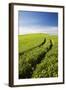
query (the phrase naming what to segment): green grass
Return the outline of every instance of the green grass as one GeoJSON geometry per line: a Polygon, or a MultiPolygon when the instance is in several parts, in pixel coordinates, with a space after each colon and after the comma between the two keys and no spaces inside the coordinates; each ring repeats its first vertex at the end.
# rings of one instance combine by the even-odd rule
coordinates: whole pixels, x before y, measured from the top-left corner
{"type": "Polygon", "coordinates": [[[57,58],[58,54],[57,51],[58,53],[58,51],[55,45],[54,45],[50,51],[48,51],[45,57],[46,58],[42,58],[44,59],[40,62],[42,63],[37,64],[36,67],[36,68],[33,72],[32,77],[36,78],[40,77],[38,78],[45,77],[57,77],[58,75],[58,56],[57,58]]]}
{"type": "Polygon", "coordinates": [[[20,35],[18,36],[19,46],[19,52],[21,52],[21,53],[25,51],[30,49],[31,48],[35,47],[43,42],[45,37],[46,37],[46,33],[45,35],[43,34],[28,34],[26,35],[20,35]]]}
{"type": "Polygon", "coordinates": [[[58,75],[58,39],[57,35],[41,34],[43,33],[38,34],[38,33],[36,34],[31,34],[23,35],[19,35],[19,39],[18,37],[19,41],[19,78],[34,78],[49,77],[57,77],[58,75]]]}

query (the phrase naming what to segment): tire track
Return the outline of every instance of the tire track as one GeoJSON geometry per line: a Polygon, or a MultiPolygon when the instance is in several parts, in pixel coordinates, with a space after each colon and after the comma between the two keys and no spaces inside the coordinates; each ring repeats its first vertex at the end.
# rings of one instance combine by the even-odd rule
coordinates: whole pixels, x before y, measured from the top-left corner
{"type": "MultiPolygon", "coordinates": [[[[46,54],[46,55],[41,62],[37,65],[36,66],[33,72],[32,77],[33,78],[40,78],[53,77],[57,77],[58,76],[58,72],[57,69],[58,71],[58,66],[57,61],[58,63],[58,59],[57,55],[56,57],[57,53],[55,53],[56,48],[55,51],[53,48],[55,48],[54,45],[53,45],[51,49],[52,50],[49,50],[46,54]],[[54,50],[54,51],[53,52],[53,50],[54,50]],[[53,58],[52,59],[52,57],[53,57],[53,58]],[[52,66],[53,66],[53,67],[52,68],[52,66]],[[48,67],[49,67],[49,68],[48,69],[48,67]]],[[[52,42],[51,40],[50,42],[52,42]]]]}
{"type": "MultiPolygon", "coordinates": [[[[37,58],[33,58],[31,57],[31,59],[30,58],[28,63],[31,64],[31,67],[32,67],[32,71],[30,72],[30,75],[29,75],[30,77],[27,77],[27,75],[26,75],[23,77],[22,78],[31,78],[32,77],[33,71],[35,70],[37,64],[41,63],[42,59],[45,57],[46,54],[48,51],[51,50],[52,46],[53,46],[52,40],[49,40],[49,42],[44,44],[43,42],[40,46],[37,47],[41,47],[39,49],[42,48],[42,50],[41,53],[39,53],[37,58]],[[32,60],[32,62],[30,62],[32,60]],[[48,44],[48,43],[50,43],[48,44]],[[33,62],[33,63],[32,62],[33,62]],[[33,64],[33,65],[32,64],[33,64]]],[[[19,78],[21,78],[20,76],[19,78]]],[[[46,42],[46,40],[45,41],[46,42]]],[[[26,73],[27,74],[27,72],[26,73]]],[[[30,51],[30,50],[29,51],[30,51]]],[[[22,54],[21,54],[22,55],[22,54]]]]}
{"type": "MultiPolygon", "coordinates": [[[[52,42],[52,40],[50,40],[50,44],[48,48],[47,46],[46,49],[39,55],[37,59],[38,63],[37,64],[38,64],[43,60],[41,59],[45,58],[45,54],[46,55],[48,51],[50,51],[53,45],[52,42]]],[[[36,66],[35,64],[35,66],[33,70],[35,70],[36,66]]]]}

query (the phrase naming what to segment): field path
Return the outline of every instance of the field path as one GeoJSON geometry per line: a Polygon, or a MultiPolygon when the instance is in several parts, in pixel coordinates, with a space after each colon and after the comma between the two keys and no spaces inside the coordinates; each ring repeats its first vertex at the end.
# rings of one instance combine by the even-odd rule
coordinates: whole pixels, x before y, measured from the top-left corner
{"type": "Polygon", "coordinates": [[[53,45],[52,40],[50,40],[50,44],[49,49],[47,46],[46,51],[46,53],[44,49],[44,52],[43,52],[38,56],[37,61],[40,61],[35,65],[34,70],[35,70],[37,64],[41,63],[41,61],[45,58],[45,54],[46,55],[48,51],[50,51],[53,45]]]}
{"type": "MultiPolygon", "coordinates": [[[[31,50],[35,50],[36,53],[39,53],[37,54],[37,59],[36,56],[35,57],[30,56],[31,53],[29,54],[29,59],[28,59],[28,62],[31,65],[31,71],[29,75],[27,75],[28,72],[26,72],[26,71],[29,71],[27,67],[25,71],[25,75],[23,77],[21,77],[21,75],[20,76],[21,78],[31,78],[32,77],[33,72],[36,69],[36,66],[37,64],[40,64],[44,57],[45,58],[45,55],[47,54],[47,52],[50,51],[53,45],[52,40],[48,40],[46,39],[46,40],[44,40],[45,41],[38,46],[38,51],[36,51],[37,49],[34,49],[32,48],[33,49],[27,50],[30,51],[28,53],[31,52],[31,50]],[[40,51],[41,50],[41,52],[40,51]],[[46,43],[45,43],[46,42],[46,43]],[[44,43],[45,43],[45,44],[44,43]]],[[[26,54],[25,57],[26,57],[27,54],[26,52],[28,51],[24,52],[26,54]]],[[[26,62],[27,58],[24,59],[26,62]]],[[[35,53],[32,54],[34,56],[35,55],[35,53]]],[[[21,55],[23,55],[22,53],[21,55]]],[[[27,62],[26,63],[27,64],[27,62]]],[[[20,64],[21,64],[21,63],[20,64]]]]}

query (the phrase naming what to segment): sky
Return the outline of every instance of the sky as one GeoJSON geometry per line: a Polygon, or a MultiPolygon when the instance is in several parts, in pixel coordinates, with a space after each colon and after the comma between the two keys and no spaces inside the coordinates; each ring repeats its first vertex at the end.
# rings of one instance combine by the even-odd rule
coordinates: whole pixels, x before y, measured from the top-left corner
{"type": "Polygon", "coordinates": [[[19,30],[19,34],[23,34],[32,33],[30,32],[34,33],[35,31],[35,33],[40,32],[38,33],[43,32],[44,32],[48,33],[49,31],[51,32],[57,33],[58,23],[58,13],[48,12],[42,12],[28,11],[19,11],[18,16],[18,22],[19,30]],[[50,30],[50,29],[51,29],[52,30],[50,30]],[[55,31],[56,31],[57,32],[55,32],[55,31]]]}

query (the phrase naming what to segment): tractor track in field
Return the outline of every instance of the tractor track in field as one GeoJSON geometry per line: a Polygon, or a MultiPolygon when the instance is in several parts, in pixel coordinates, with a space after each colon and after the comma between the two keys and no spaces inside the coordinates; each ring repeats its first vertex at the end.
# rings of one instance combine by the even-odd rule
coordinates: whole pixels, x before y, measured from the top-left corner
{"type": "Polygon", "coordinates": [[[34,49],[38,47],[41,47],[44,43],[45,45],[46,39],[46,37],[43,42],[40,44],[34,47],[27,50],[23,52],[19,53],[19,56],[23,55],[25,53],[34,49]]]}
{"type": "Polygon", "coordinates": [[[41,62],[43,59],[43,57],[44,59],[48,51],[50,51],[53,45],[52,40],[50,40],[50,44],[49,48],[46,48],[46,53],[45,51],[40,54],[37,59],[38,63],[35,65],[34,70],[35,70],[37,64],[41,63],[41,62]]]}
{"type": "MultiPolygon", "coordinates": [[[[44,51],[40,54],[38,56],[36,60],[37,61],[39,61],[33,66],[32,67],[32,75],[31,73],[30,77],[25,76],[24,78],[31,78],[34,70],[36,69],[36,65],[41,63],[42,59],[45,58],[46,55],[48,51],[50,51],[53,45],[52,40],[49,40],[50,43],[48,48],[47,46],[44,51]]],[[[40,45],[36,46],[39,47],[43,46],[43,45],[46,41],[46,40],[45,38],[44,43],[43,41],[40,45]]],[[[28,50],[20,54],[21,55],[25,54],[24,53],[29,51],[35,48],[37,47],[35,47],[33,48],[28,50]]]]}
{"type": "Polygon", "coordinates": [[[46,47],[47,51],[47,52],[44,52],[39,55],[37,59],[38,60],[40,61],[35,65],[35,66],[32,72],[32,74],[30,78],[32,78],[33,72],[35,71],[36,67],[36,65],[41,63],[41,62],[45,57],[47,53],[52,49],[53,45],[52,40],[50,40],[50,46],[48,50],[46,47]]]}

